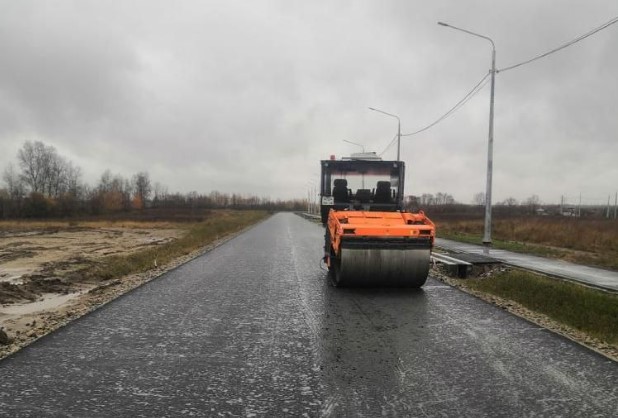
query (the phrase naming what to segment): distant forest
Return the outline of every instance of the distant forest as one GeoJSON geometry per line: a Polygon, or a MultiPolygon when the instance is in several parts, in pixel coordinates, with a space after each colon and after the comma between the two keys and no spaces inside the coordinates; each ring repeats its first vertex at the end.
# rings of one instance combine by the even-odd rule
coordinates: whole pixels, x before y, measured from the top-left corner
{"type": "MultiPolygon", "coordinates": [[[[16,165],[11,163],[3,172],[0,187],[0,219],[33,218],[58,218],[82,216],[117,215],[149,209],[173,210],[182,209],[259,209],[273,211],[302,211],[319,212],[319,196],[316,190],[305,199],[281,200],[212,191],[206,195],[197,192],[181,193],[170,193],[164,185],[152,181],[148,172],[139,172],[128,178],[106,171],[102,173],[98,183],[92,186],[82,181],[82,173],[80,168],[59,154],[54,147],[39,141],[26,141],[18,152],[16,165]]],[[[499,216],[556,215],[578,217],[603,217],[616,219],[618,212],[617,204],[597,205],[544,205],[535,194],[520,202],[511,197],[492,205],[494,213],[499,216]]],[[[480,192],[474,195],[470,204],[457,203],[451,194],[441,192],[434,194],[423,194],[419,196],[406,196],[404,202],[406,209],[413,211],[423,210],[430,215],[440,217],[444,216],[483,217],[486,194],[480,192]]]]}
{"type": "Polygon", "coordinates": [[[216,191],[205,194],[194,192],[184,194],[168,192],[167,188],[158,182],[152,182],[148,172],[139,172],[128,178],[106,171],[102,174],[97,184],[92,186],[82,181],[82,173],[80,168],[59,154],[54,147],[39,141],[26,141],[18,152],[16,165],[10,164],[2,173],[3,184],[0,190],[0,219],[15,218],[39,218],[66,217],[90,215],[103,215],[141,210],[148,208],[209,209],[226,208],[237,209],[292,210],[302,210],[307,208],[307,200],[272,200],[260,197],[221,193],[216,191]]]}

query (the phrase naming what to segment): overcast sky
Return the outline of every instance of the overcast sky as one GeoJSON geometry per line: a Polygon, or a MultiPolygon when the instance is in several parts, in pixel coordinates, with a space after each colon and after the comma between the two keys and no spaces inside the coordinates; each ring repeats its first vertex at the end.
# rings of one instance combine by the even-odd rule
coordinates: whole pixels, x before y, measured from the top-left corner
{"type": "MultiPolygon", "coordinates": [[[[304,198],[311,183],[317,183],[320,160],[361,151],[343,139],[363,144],[367,151],[383,152],[397,131],[396,119],[368,110],[369,105],[400,116],[404,134],[431,124],[468,93],[491,67],[491,45],[485,40],[435,24],[438,20],[491,37],[497,46],[497,68],[503,68],[552,49],[618,16],[617,0],[402,1],[292,1],[172,1],[0,0],[0,171],[17,162],[16,153],[26,140],[40,140],[83,169],[85,181],[94,186],[105,168],[128,177],[139,171],[149,171],[152,180],[166,185],[170,191],[233,192],[275,198],[304,198]]],[[[583,41],[543,59],[495,76],[494,203],[513,196],[520,201],[536,193],[545,203],[559,202],[562,194],[591,203],[603,203],[618,190],[618,23],[583,41]]],[[[454,115],[421,134],[402,139],[401,155],[407,166],[407,194],[446,192],[465,204],[485,188],[490,89],[488,85],[454,115]]],[[[384,159],[396,158],[396,146],[384,152],[384,159]]]]}

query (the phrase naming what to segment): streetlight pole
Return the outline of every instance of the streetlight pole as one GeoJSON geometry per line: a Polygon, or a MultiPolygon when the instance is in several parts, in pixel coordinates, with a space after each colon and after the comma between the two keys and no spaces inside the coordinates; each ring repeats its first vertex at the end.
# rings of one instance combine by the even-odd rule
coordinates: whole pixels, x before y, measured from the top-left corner
{"type": "Polygon", "coordinates": [[[397,156],[397,161],[400,161],[400,150],[401,130],[401,125],[400,118],[396,115],[387,112],[371,107],[369,107],[369,109],[395,118],[398,120],[398,129],[397,156]]]}
{"type": "Polygon", "coordinates": [[[489,123],[488,146],[487,169],[487,175],[485,201],[485,216],[484,229],[483,244],[487,246],[491,246],[492,240],[491,241],[492,209],[492,184],[493,162],[494,117],[494,93],[495,85],[496,63],[496,52],[495,45],[492,39],[486,36],[482,35],[460,28],[448,24],[443,22],[438,22],[439,25],[447,27],[464,32],[471,35],[482,38],[490,42],[492,47],[491,83],[489,123]]]}
{"type": "Polygon", "coordinates": [[[307,193],[308,198],[307,205],[307,212],[311,214],[314,212],[315,205],[314,202],[317,192],[317,187],[314,182],[310,180],[306,182],[307,188],[308,186],[307,193]]]}

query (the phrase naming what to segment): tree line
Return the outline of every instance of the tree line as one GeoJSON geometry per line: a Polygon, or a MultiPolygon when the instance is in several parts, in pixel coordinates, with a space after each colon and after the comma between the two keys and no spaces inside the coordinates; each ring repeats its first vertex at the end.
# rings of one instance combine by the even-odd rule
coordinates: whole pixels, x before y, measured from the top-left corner
{"type": "Polygon", "coordinates": [[[244,209],[289,210],[302,210],[306,205],[306,200],[272,200],[254,196],[245,196],[238,194],[227,194],[214,191],[207,194],[192,192],[184,194],[178,193],[169,193],[166,187],[157,182],[153,183],[147,171],[141,171],[128,178],[118,174],[114,174],[109,170],[104,171],[96,185],[91,186],[82,181],[82,172],[80,168],[59,154],[54,147],[39,141],[26,141],[17,154],[17,166],[11,164],[2,172],[2,187],[0,187],[0,218],[30,218],[65,217],[87,215],[97,215],[153,208],[175,208],[208,209],[221,208],[244,209]]]}
{"type": "MultiPolygon", "coordinates": [[[[461,203],[456,201],[453,196],[447,193],[438,192],[437,194],[425,193],[419,196],[406,196],[406,202],[407,206],[429,207],[434,206],[457,205],[461,205],[461,203]]],[[[541,207],[542,203],[537,195],[533,195],[528,198],[520,202],[511,196],[502,201],[494,202],[492,206],[513,208],[518,207],[533,212],[540,207],[541,207]]],[[[485,206],[485,193],[481,192],[474,194],[470,205],[477,206],[485,206]]]]}

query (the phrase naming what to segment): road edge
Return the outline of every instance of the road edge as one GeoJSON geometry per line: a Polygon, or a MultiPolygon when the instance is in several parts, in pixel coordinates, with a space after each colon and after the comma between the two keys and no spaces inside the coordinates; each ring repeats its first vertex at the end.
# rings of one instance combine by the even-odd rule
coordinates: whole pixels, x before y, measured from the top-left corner
{"type": "Polygon", "coordinates": [[[88,292],[55,312],[41,311],[39,315],[48,319],[47,326],[34,328],[27,334],[19,339],[12,335],[11,342],[7,345],[0,345],[0,363],[26,347],[68,325],[87,316],[110,303],[155,280],[191,261],[214,250],[271,218],[276,213],[273,213],[240,230],[232,232],[216,239],[208,244],[185,255],[177,258],[164,265],[148,271],[129,275],[103,283],[95,289],[95,292],[88,292]]]}
{"type": "Polygon", "coordinates": [[[506,311],[522,319],[532,323],[590,350],[613,362],[618,363],[618,350],[590,336],[567,325],[554,320],[546,315],[529,309],[525,307],[517,302],[487,293],[468,288],[447,275],[432,267],[430,274],[431,277],[454,288],[506,311]]]}

